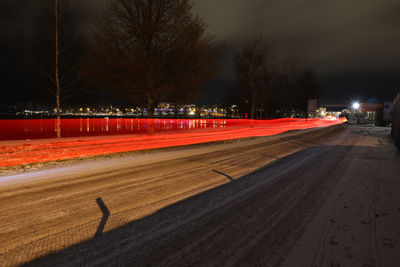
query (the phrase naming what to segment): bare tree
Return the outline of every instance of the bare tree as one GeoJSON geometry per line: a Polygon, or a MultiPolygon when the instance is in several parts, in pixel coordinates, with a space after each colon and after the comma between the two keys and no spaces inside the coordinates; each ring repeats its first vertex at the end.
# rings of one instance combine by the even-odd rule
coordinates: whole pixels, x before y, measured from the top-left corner
{"type": "Polygon", "coordinates": [[[294,105],[297,95],[300,77],[304,70],[306,65],[304,57],[300,56],[293,52],[286,57],[280,64],[277,74],[277,78],[278,90],[280,92],[281,106],[281,112],[284,117],[292,116],[294,109],[294,105]]]}
{"type": "Polygon", "coordinates": [[[60,121],[61,117],[60,96],[61,89],[60,76],[60,41],[59,37],[60,31],[60,15],[59,4],[58,0],[55,0],[54,8],[55,20],[55,74],[56,96],[56,110],[57,120],[56,127],[57,137],[61,139],[61,126],[60,121]]]}
{"type": "Polygon", "coordinates": [[[281,62],[280,67],[277,71],[275,79],[281,105],[281,116],[293,116],[294,113],[305,116],[307,108],[307,100],[313,98],[318,98],[321,90],[318,79],[313,69],[308,64],[305,56],[301,56],[295,53],[290,53],[286,59],[281,62]]]}
{"type": "Polygon", "coordinates": [[[246,44],[242,51],[235,55],[234,66],[235,69],[237,86],[245,91],[248,96],[250,104],[250,118],[254,119],[257,105],[263,97],[262,96],[265,92],[267,84],[270,62],[270,50],[261,37],[257,38],[253,38],[250,42],[246,44]]]}
{"type": "Polygon", "coordinates": [[[306,67],[304,71],[302,72],[300,76],[296,94],[297,95],[296,100],[294,104],[295,109],[307,116],[307,104],[309,99],[319,99],[321,91],[321,86],[317,76],[314,70],[310,67],[306,67]]]}
{"type": "Polygon", "coordinates": [[[36,68],[31,68],[40,70],[40,74],[33,72],[34,80],[38,83],[40,88],[44,88],[48,92],[55,97],[56,122],[55,129],[59,139],[61,136],[61,127],[60,123],[61,113],[61,101],[70,97],[77,91],[77,78],[75,64],[75,60],[77,52],[77,42],[78,38],[74,31],[75,30],[72,15],[72,9],[69,1],[57,0],[42,0],[41,9],[42,13],[38,22],[38,30],[36,33],[37,40],[34,45],[35,49],[33,63],[36,68]]]}
{"type": "Polygon", "coordinates": [[[189,0],[114,0],[111,4],[98,25],[92,41],[88,45],[88,54],[82,58],[80,66],[81,74],[87,81],[100,87],[123,91],[125,96],[136,102],[141,101],[146,103],[149,117],[153,117],[155,107],[159,101],[169,99],[175,102],[186,101],[188,97],[197,94],[199,88],[215,73],[218,60],[218,52],[214,49],[212,37],[205,34],[206,25],[196,16],[192,14],[192,5],[189,0]]]}
{"type": "Polygon", "coordinates": [[[270,117],[276,117],[305,116],[307,109],[307,100],[313,98],[318,98],[321,90],[316,74],[308,64],[306,58],[295,53],[289,54],[285,59],[280,62],[273,64],[271,58],[270,52],[262,38],[254,38],[246,45],[241,52],[237,54],[234,61],[237,81],[237,87],[240,91],[246,93],[241,97],[245,97],[245,103],[249,103],[250,107],[250,117],[255,119],[255,114],[257,110],[270,117]]]}

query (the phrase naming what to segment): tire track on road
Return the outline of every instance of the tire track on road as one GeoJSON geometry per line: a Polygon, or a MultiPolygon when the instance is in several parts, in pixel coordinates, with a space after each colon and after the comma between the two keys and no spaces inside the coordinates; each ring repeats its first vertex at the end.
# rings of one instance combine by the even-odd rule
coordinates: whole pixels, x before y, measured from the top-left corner
{"type": "MultiPolygon", "coordinates": [[[[296,143],[291,143],[289,137],[281,138],[263,138],[258,141],[250,140],[239,141],[242,145],[232,144],[229,149],[169,160],[158,161],[156,165],[149,163],[136,165],[133,160],[131,166],[118,167],[98,173],[94,170],[87,171],[79,175],[65,173],[61,177],[0,188],[0,202],[8,205],[0,205],[0,222],[3,242],[0,246],[0,261],[6,258],[8,265],[19,264],[87,240],[96,230],[96,224],[102,216],[94,200],[99,197],[103,198],[111,213],[105,228],[106,232],[144,217],[151,217],[171,205],[178,205],[185,200],[208,190],[216,190],[221,194],[220,185],[230,190],[215,198],[219,201],[209,210],[210,201],[198,200],[195,212],[189,209],[189,214],[185,213],[185,219],[176,214],[154,225],[142,233],[130,233],[129,238],[123,233],[117,240],[113,240],[119,254],[115,255],[115,251],[108,253],[101,253],[101,258],[97,252],[92,262],[106,262],[107,257],[118,257],[123,253],[129,253],[132,244],[142,247],[153,237],[160,238],[166,234],[197,220],[205,223],[212,212],[227,206],[234,207],[232,203],[240,203],[244,201],[255,210],[254,198],[248,197],[259,191],[259,207],[269,199],[257,187],[266,188],[275,183],[273,177],[282,176],[285,171],[291,170],[304,161],[275,160],[267,169],[270,173],[269,177],[259,177],[265,170],[265,165],[271,162],[271,158],[264,155],[271,152],[278,157],[295,153],[318,144],[322,145],[328,143],[330,139],[347,133],[344,126],[336,126],[303,133],[299,132],[291,134],[297,139],[296,143]],[[246,177],[232,182],[222,175],[212,172],[212,168],[225,173],[227,169],[232,178],[246,177]],[[42,222],[33,227],[28,222],[36,222],[39,218],[42,222]],[[59,218],[48,218],[51,213],[58,214],[59,218]],[[288,164],[284,171],[277,167],[283,164],[288,164]],[[170,218],[181,219],[173,224],[170,218]],[[304,144],[297,144],[300,139],[304,144]],[[247,163],[237,165],[237,162],[247,163]],[[11,217],[14,223],[9,223],[11,217]],[[233,196],[239,200],[234,201],[233,196]]],[[[287,197],[293,201],[298,197],[296,183],[292,183],[295,176],[282,183],[292,193],[288,195],[283,193],[282,198],[287,197]]],[[[258,231],[268,235],[262,225],[271,223],[270,218],[255,218],[250,221],[258,231]]],[[[216,238],[215,242],[223,242],[211,228],[209,233],[203,235],[207,238],[216,238]]],[[[90,246],[81,249],[89,254],[93,252],[90,246]]],[[[280,202],[283,207],[290,207],[291,202],[280,202]]],[[[230,221],[230,223],[240,219],[240,213],[230,221]]],[[[73,264],[74,260],[70,258],[66,262],[73,264]]],[[[137,222],[140,225],[145,223],[145,219],[137,222]]],[[[246,211],[246,204],[240,208],[246,211]]],[[[304,195],[308,186],[302,190],[304,195]]],[[[111,250],[107,247],[99,249],[111,250]]],[[[276,201],[282,201],[277,196],[276,201]]],[[[194,245],[194,250],[200,246],[194,245]]],[[[108,238],[107,232],[104,238],[108,238]]]]}

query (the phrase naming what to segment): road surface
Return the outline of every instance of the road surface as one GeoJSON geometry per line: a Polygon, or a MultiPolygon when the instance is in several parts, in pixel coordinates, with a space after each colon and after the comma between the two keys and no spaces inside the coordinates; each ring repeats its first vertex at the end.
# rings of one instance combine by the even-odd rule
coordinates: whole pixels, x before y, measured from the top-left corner
{"type": "Polygon", "coordinates": [[[128,265],[134,266],[396,266],[400,261],[400,193],[400,158],[391,141],[388,129],[340,125],[327,128],[293,132],[274,136],[150,152],[130,156],[87,162],[11,176],[0,176],[0,266],[10,266],[23,263],[34,266],[128,265]]]}

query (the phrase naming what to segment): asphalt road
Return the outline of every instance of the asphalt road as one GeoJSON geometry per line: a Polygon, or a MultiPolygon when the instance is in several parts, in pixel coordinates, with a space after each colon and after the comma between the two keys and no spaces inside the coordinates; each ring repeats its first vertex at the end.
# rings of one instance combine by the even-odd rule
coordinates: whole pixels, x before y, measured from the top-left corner
{"type": "Polygon", "coordinates": [[[393,266],[400,261],[398,251],[400,244],[400,195],[400,158],[389,138],[387,129],[341,125],[327,128],[301,131],[274,136],[150,152],[125,157],[78,163],[54,169],[47,169],[14,176],[0,177],[0,265],[10,266],[23,263],[39,266],[125,265],[136,266],[327,266],[393,266]]]}

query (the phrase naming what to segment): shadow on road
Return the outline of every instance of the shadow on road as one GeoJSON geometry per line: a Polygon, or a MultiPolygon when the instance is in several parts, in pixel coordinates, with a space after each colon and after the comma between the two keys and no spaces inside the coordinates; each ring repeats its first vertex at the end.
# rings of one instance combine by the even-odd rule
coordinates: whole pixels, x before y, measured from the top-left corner
{"type": "Polygon", "coordinates": [[[230,176],[226,174],[221,172],[214,169],[212,171],[216,173],[220,174],[228,178],[231,182],[235,180],[230,176]]]}
{"type": "MultiPolygon", "coordinates": [[[[107,257],[106,253],[117,254],[100,265],[108,265],[111,261],[115,265],[151,266],[177,250],[183,249],[182,245],[160,246],[166,235],[173,245],[174,239],[190,243],[192,238],[178,238],[181,227],[185,229],[189,228],[196,232],[196,225],[201,224],[202,220],[213,216],[218,216],[226,210],[232,210],[221,207],[222,210],[210,215],[210,210],[216,209],[222,205],[230,205],[232,199],[243,197],[273,197],[275,193],[268,193],[269,189],[261,195],[259,191],[266,188],[276,175],[280,175],[283,171],[291,169],[291,173],[284,183],[297,179],[293,166],[299,163],[299,159],[309,157],[315,153],[319,155],[322,151],[335,149],[344,154],[351,148],[346,146],[340,147],[321,146],[317,147],[311,147],[279,159],[235,180],[228,175],[213,169],[214,172],[223,175],[228,178],[230,182],[203,192],[166,207],[147,217],[137,220],[102,234],[108,214],[100,198],[96,200],[103,212],[103,218],[98,228],[96,235],[91,239],[66,248],[60,251],[40,257],[22,266],[78,266],[97,262],[103,257],[107,257]],[[254,188],[258,193],[250,191],[248,193],[249,188],[254,188]],[[151,252],[148,254],[149,247],[151,252]]],[[[246,223],[241,226],[241,230],[235,229],[235,225],[224,225],[224,231],[239,233],[241,237],[255,233],[240,232],[250,226],[246,223]]],[[[236,209],[247,219],[259,215],[245,206],[236,209]]],[[[314,205],[319,205],[322,201],[313,201],[314,205]]],[[[280,228],[285,224],[277,224],[280,228]]],[[[306,208],[313,208],[311,204],[306,208]]],[[[310,193],[307,197],[313,197],[310,193]]],[[[325,175],[322,179],[327,179],[325,175]]],[[[281,230],[276,230],[278,234],[281,230]]],[[[279,193],[280,189],[275,192],[279,193]]]]}
{"type": "MultiPolygon", "coordinates": [[[[379,153],[379,148],[345,145],[321,145],[307,148],[277,160],[235,180],[230,176],[215,169],[211,170],[228,178],[231,182],[208,190],[166,207],[144,218],[132,222],[103,234],[103,230],[110,213],[101,198],[95,199],[103,213],[103,217],[94,238],[31,261],[23,266],[45,266],[108,265],[106,264],[145,266],[156,264],[173,254],[182,251],[191,246],[192,238],[202,239],[206,233],[198,230],[212,220],[217,222],[214,227],[221,227],[222,231],[232,239],[239,238],[244,241],[248,234],[248,241],[258,234],[260,223],[253,217],[262,216],[266,218],[277,218],[282,215],[274,215],[268,211],[268,205],[275,207],[271,210],[276,210],[280,203],[290,198],[300,201],[291,207],[285,219],[274,224],[262,223],[263,227],[271,227],[271,237],[266,236],[263,242],[264,249],[271,241],[271,248],[264,251],[277,255],[282,252],[273,250],[280,247],[278,243],[298,239],[304,229],[302,228],[322,205],[331,187],[337,182],[338,177],[345,169],[349,160],[349,151],[354,151],[353,156],[360,152],[379,153]],[[230,224],[228,216],[240,218],[240,225],[230,224]],[[299,182],[302,188],[294,186],[292,190],[283,195],[285,188],[299,182]],[[337,161],[333,164],[324,157],[332,152],[337,161]],[[306,181],[310,180],[310,185],[305,186],[298,181],[302,179],[306,181]],[[239,202],[238,198],[248,200],[249,206],[245,201],[239,202]],[[255,207],[249,208],[255,202],[259,203],[255,207]],[[232,210],[238,211],[233,215],[232,210]]],[[[198,248],[203,256],[214,253],[215,248],[210,247],[205,240],[203,246],[198,248]]],[[[228,246],[229,240],[225,240],[221,246],[228,246]]],[[[224,236],[221,231],[216,234],[224,236]]],[[[202,261],[208,260],[203,257],[202,261]]]]}
{"type": "Polygon", "coordinates": [[[95,234],[95,237],[101,236],[103,233],[104,228],[108,219],[110,215],[110,213],[108,209],[102,199],[103,198],[97,198],[96,201],[100,208],[103,214],[101,221],[99,225],[95,234]]]}

